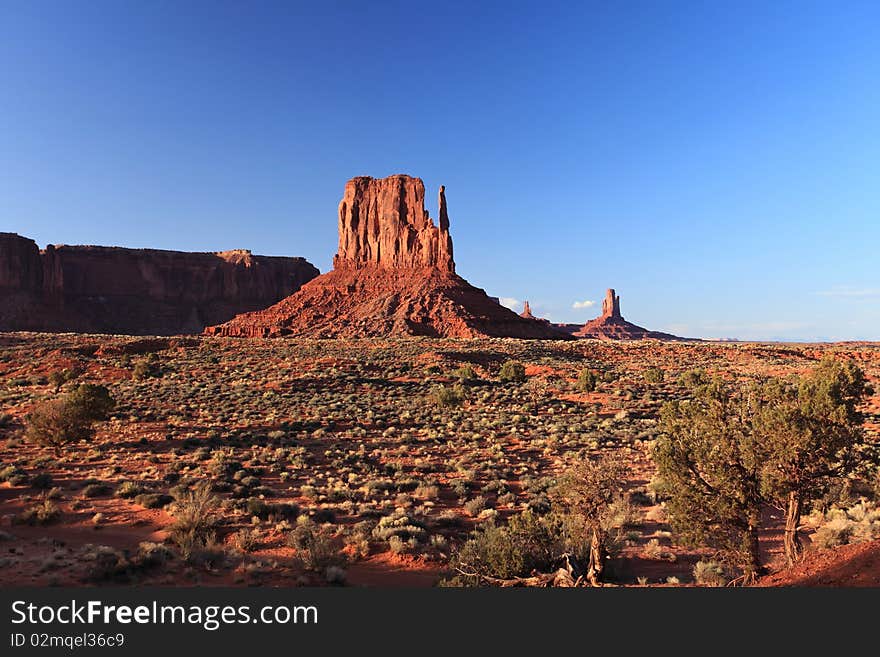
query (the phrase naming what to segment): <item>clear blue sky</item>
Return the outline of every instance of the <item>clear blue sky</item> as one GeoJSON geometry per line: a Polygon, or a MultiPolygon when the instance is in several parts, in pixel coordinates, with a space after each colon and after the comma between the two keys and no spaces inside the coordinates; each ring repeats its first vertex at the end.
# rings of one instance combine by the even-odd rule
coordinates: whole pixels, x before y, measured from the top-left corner
{"type": "Polygon", "coordinates": [[[597,306],[575,309],[574,302],[600,301],[606,286],[621,294],[623,316],[646,327],[694,336],[781,339],[880,339],[880,2],[502,2],[89,2],[0,1],[0,230],[19,232],[45,243],[90,243],[189,250],[249,248],[258,253],[305,256],[325,272],[336,249],[336,208],[348,177],[405,172],[425,179],[431,213],[436,216],[436,187],[446,184],[458,271],[491,294],[532,302],[533,311],[559,321],[583,321],[597,314],[597,306]]]}

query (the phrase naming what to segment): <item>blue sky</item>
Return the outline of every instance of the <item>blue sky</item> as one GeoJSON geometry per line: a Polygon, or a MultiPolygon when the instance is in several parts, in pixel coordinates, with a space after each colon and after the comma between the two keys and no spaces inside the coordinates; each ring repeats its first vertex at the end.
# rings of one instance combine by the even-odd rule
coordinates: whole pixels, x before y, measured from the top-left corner
{"type": "Polygon", "coordinates": [[[0,230],[15,231],[45,243],[90,243],[189,250],[251,249],[257,253],[304,256],[326,272],[336,247],[336,208],[347,178],[404,172],[424,178],[432,215],[436,215],[436,187],[446,184],[458,272],[493,295],[531,301],[533,311],[558,321],[583,321],[597,314],[597,306],[574,308],[575,302],[600,302],[606,286],[618,289],[624,317],[649,328],[696,336],[753,339],[880,339],[880,3],[790,2],[453,3],[135,2],[0,2],[0,230]]]}

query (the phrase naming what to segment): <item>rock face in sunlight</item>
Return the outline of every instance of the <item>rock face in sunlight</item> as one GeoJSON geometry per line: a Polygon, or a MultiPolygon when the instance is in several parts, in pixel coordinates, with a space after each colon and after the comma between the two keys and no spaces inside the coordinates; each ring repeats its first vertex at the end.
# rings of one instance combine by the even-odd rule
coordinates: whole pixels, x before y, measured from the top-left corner
{"type": "Polygon", "coordinates": [[[346,185],[343,199],[339,205],[339,241],[338,252],[334,259],[334,268],[367,268],[374,265],[388,269],[429,267],[438,271],[451,273],[455,271],[444,187],[439,192],[439,225],[435,226],[424,206],[425,191],[423,181],[402,174],[378,180],[368,177],[353,178],[346,185]]]}
{"type": "Polygon", "coordinates": [[[681,340],[677,336],[648,330],[627,321],[622,317],[620,307],[620,297],[616,294],[614,289],[608,289],[604,298],[601,316],[588,322],[573,333],[575,337],[605,340],[634,340],[651,338],[665,340],[681,340]]]}
{"type": "Polygon", "coordinates": [[[309,282],[298,292],[264,311],[242,315],[224,324],[206,329],[207,334],[243,337],[298,336],[319,337],[359,337],[405,335],[460,337],[491,336],[529,338],[565,338],[570,336],[536,320],[520,317],[456,274],[444,186],[439,191],[437,225],[424,207],[425,188],[421,179],[401,174],[379,179],[359,176],[348,181],[338,211],[339,242],[333,270],[309,282]]]}
{"type": "Polygon", "coordinates": [[[22,330],[159,335],[198,333],[207,325],[227,320],[242,312],[264,308],[297,290],[301,285],[319,274],[318,270],[302,258],[255,256],[245,249],[213,253],[199,253],[97,246],[49,245],[42,253],[34,241],[14,234],[2,233],[0,237],[0,330],[22,330]]]}

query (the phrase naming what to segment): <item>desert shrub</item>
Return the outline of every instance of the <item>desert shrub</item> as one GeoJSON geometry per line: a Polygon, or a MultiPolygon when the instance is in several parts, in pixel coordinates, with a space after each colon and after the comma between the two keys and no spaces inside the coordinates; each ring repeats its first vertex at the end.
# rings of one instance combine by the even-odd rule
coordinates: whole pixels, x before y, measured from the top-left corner
{"type": "Polygon", "coordinates": [[[661,368],[657,367],[650,367],[645,370],[643,374],[645,381],[656,384],[664,382],[664,372],[661,368]]]}
{"type": "Polygon", "coordinates": [[[86,372],[86,368],[83,364],[77,363],[72,367],[54,371],[50,373],[47,379],[48,383],[54,386],[56,393],[66,383],[76,379],[86,372]]]}
{"type": "Polygon", "coordinates": [[[710,380],[703,369],[691,369],[680,374],[676,382],[681,386],[689,389],[693,389],[701,385],[706,385],[710,380]]]}
{"type": "Polygon", "coordinates": [[[129,578],[129,564],[123,553],[109,546],[99,545],[87,545],[82,548],[81,558],[90,564],[85,572],[87,581],[100,582],[110,580],[124,580],[129,578]]]}
{"type": "Polygon", "coordinates": [[[112,490],[111,486],[105,483],[93,483],[86,485],[82,492],[83,497],[90,498],[94,498],[108,495],[112,490]]]}
{"type": "Polygon", "coordinates": [[[812,537],[812,544],[821,549],[835,548],[846,544],[863,542],[880,538],[880,510],[875,503],[862,500],[858,503],[846,509],[833,509],[824,514],[820,513],[816,514],[819,518],[811,517],[812,524],[819,525],[812,537]]]}
{"type": "Polygon", "coordinates": [[[446,584],[476,586],[482,585],[495,578],[506,579],[531,575],[533,570],[544,571],[552,569],[560,560],[566,548],[562,527],[557,518],[541,518],[526,510],[522,514],[512,517],[508,523],[500,526],[491,521],[477,529],[467,541],[452,555],[451,566],[459,574],[446,584]]]}
{"type": "Polygon", "coordinates": [[[305,569],[317,572],[321,572],[332,566],[339,566],[345,563],[345,557],[334,545],[332,534],[307,517],[303,517],[288,535],[285,543],[296,550],[296,558],[305,569]]]}
{"type": "Polygon", "coordinates": [[[252,552],[259,546],[260,540],[259,532],[252,529],[244,528],[233,534],[232,542],[235,547],[243,552],[252,552]]]}
{"type": "Polygon", "coordinates": [[[212,495],[208,485],[201,483],[177,501],[173,510],[174,521],[169,530],[170,537],[178,547],[183,557],[187,559],[191,557],[195,551],[207,547],[214,541],[218,522],[216,516],[217,498],[212,495]]]}
{"type": "Polygon", "coordinates": [[[30,487],[38,489],[47,489],[52,487],[53,479],[49,473],[41,473],[32,477],[30,481],[30,487]]]}
{"type": "Polygon", "coordinates": [[[434,500],[438,498],[439,494],[439,489],[438,485],[422,484],[415,489],[414,494],[417,498],[425,500],[434,500]]]}
{"type": "Polygon", "coordinates": [[[144,492],[143,486],[135,482],[127,481],[129,482],[124,482],[118,486],[115,492],[115,496],[126,499],[130,498],[134,498],[144,492]]]}
{"type": "Polygon", "coordinates": [[[516,361],[508,360],[502,366],[499,372],[499,381],[507,383],[515,383],[524,382],[526,379],[525,367],[520,363],[516,361]]]}
{"type": "Polygon", "coordinates": [[[661,560],[673,562],[676,561],[676,555],[661,544],[657,538],[652,538],[643,548],[642,553],[641,553],[644,558],[652,560],[661,560]]]}
{"type": "Polygon", "coordinates": [[[0,469],[0,481],[7,481],[14,485],[22,485],[15,483],[15,479],[21,481],[22,476],[24,478],[22,482],[23,483],[27,481],[27,476],[24,470],[23,470],[17,466],[10,465],[0,469]]]}
{"type": "Polygon", "coordinates": [[[143,566],[148,567],[159,566],[164,564],[174,557],[171,551],[166,545],[150,542],[141,542],[138,547],[137,558],[138,562],[143,566]]]}
{"type": "Polygon", "coordinates": [[[598,381],[598,376],[591,369],[584,369],[579,372],[577,383],[577,389],[583,392],[591,392],[595,391],[598,381]]]}
{"type": "Polygon", "coordinates": [[[464,503],[464,507],[467,513],[472,516],[476,516],[486,508],[487,502],[486,498],[483,496],[478,496],[464,503]]]}
{"type": "Polygon", "coordinates": [[[16,523],[31,525],[45,525],[53,523],[60,519],[61,515],[60,509],[50,499],[45,499],[40,502],[24,510],[14,519],[16,523]]]}
{"type": "Polygon", "coordinates": [[[467,394],[461,384],[457,384],[451,387],[441,385],[433,386],[431,393],[431,398],[439,407],[449,407],[461,405],[467,394]]]}
{"type": "Polygon", "coordinates": [[[134,365],[132,372],[132,377],[136,380],[142,380],[150,378],[158,378],[162,376],[163,372],[158,357],[155,353],[150,353],[145,358],[137,360],[134,365]]]}
{"type": "Polygon", "coordinates": [[[161,508],[173,502],[175,498],[168,494],[154,493],[142,493],[134,496],[134,502],[149,509],[161,508]]]}
{"type": "Polygon", "coordinates": [[[415,520],[405,513],[397,513],[381,518],[372,531],[372,535],[375,539],[390,541],[391,536],[395,536],[404,541],[408,541],[413,538],[419,541],[423,541],[427,536],[427,532],[423,524],[415,520]]]}
{"type": "Polygon", "coordinates": [[[694,579],[697,584],[703,586],[718,587],[725,586],[728,581],[722,565],[713,561],[707,561],[701,560],[696,563],[693,570],[694,579]]]}
{"type": "Polygon", "coordinates": [[[300,509],[298,505],[291,503],[270,504],[258,498],[249,498],[246,504],[246,510],[249,515],[254,516],[262,520],[293,520],[299,515],[300,509]]]}
{"type": "Polygon", "coordinates": [[[458,368],[452,372],[453,376],[457,377],[460,381],[470,381],[475,380],[478,378],[475,371],[473,367],[469,365],[465,365],[458,368]]]}
{"type": "Polygon", "coordinates": [[[116,404],[106,387],[92,384],[82,384],[62,398],[47,401],[37,405],[26,418],[25,438],[34,443],[59,449],[63,444],[88,438],[93,435],[93,424],[106,419],[116,404]]]}

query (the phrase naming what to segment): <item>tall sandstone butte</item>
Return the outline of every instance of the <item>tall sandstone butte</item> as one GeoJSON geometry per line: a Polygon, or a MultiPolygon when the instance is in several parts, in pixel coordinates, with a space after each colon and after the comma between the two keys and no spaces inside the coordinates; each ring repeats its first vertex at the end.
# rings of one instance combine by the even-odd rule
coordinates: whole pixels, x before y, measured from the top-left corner
{"type": "Polygon", "coordinates": [[[208,325],[227,320],[240,313],[267,307],[295,291],[304,283],[318,275],[318,270],[302,258],[255,256],[245,249],[213,253],[196,253],[120,247],[49,245],[42,253],[33,240],[10,233],[0,233],[0,330],[23,330],[160,335],[199,333],[208,325]]]}
{"type": "Polygon", "coordinates": [[[303,336],[310,337],[360,337],[414,335],[453,337],[501,336],[525,338],[565,338],[569,336],[543,323],[518,316],[456,274],[444,186],[440,188],[438,225],[432,220],[424,206],[425,190],[422,180],[402,174],[385,178],[357,177],[348,181],[339,209],[339,242],[333,270],[307,283],[298,292],[263,311],[242,315],[224,324],[206,329],[210,335],[245,337],[303,336]]]}
{"type": "Polygon", "coordinates": [[[665,340],[681,340],[677,336],[648,330],[627,321],[622,317],[620,307],[620,297],[616,294],[614,289],[607,289],[603,303],[601,316],[588,322],[572,334],[577,337],[605,340],[634,340],[650,338],[665,340]]]}

